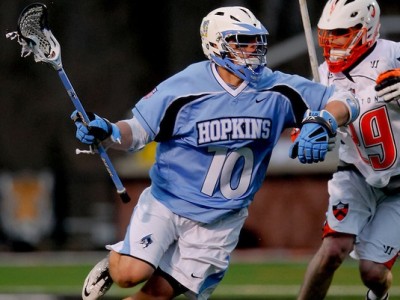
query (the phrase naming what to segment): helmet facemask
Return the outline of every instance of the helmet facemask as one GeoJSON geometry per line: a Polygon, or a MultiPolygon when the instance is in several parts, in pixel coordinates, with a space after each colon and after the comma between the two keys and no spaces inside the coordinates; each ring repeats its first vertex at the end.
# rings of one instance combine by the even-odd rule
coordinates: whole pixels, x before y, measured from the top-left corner
{"type": "Polygon", "coordinates": [[[221,52],[221,59],[230,66],[228,68],[241,78],[247,81],[249,76],[255,80],[266,65],[266,60],[267,46],[266,35],[241,35],[237,34],[235,35],[227,35],[223,40],[221,46],[224,52],[221,52]]]}
{"type": "Polygon", "coordinates": [[[360,24],[354,27],[345,29],[338,29],[330,30],[318,29],[318,38],[319,44],[323,49],[323,55],[329,67],[329,70],[334,73],[342,71],[346,69],[350,66],[361,56],[365,53],[370,46],[366,41],[367,37],[367,29],[360,24]]]}

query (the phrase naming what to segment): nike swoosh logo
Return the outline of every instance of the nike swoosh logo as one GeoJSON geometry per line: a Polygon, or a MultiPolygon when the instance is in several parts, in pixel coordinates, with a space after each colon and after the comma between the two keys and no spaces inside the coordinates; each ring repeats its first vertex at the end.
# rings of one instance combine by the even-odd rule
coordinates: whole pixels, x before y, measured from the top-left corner
{"type": "Polygon", "coordinates": [[[193,274],[195,273],[192,273],[191,276],[193,278],[198,278],[196,279],[202,278],[193,274]]]}
{"type": "MultiPolygon", "coordinates": [[[[89,291],[87,290],[90,280],[88,280],[85,287],[84,292],[85,296],[88,297],[90,295],[91,291],[91,290],[89,291]]],[[[101,277],[100,275],[95,282],[93,282],[92,286],[93,286],[100,282],[100,280],[104,278],[104,277],[103,273],[101,277]]]]}
{"type": "Polygon", "coordinates": [[[256,101],[254,102],[259,103],[267,99],[268,98],[264,98],[260,99],[256,99],[256,101]]]}
{"type": "Polygon", "coordinates": [[[88,282],[85,287],[84,292],[85,297],[88,297],[90,294],[91,293],[87,291],[88,282]]]}

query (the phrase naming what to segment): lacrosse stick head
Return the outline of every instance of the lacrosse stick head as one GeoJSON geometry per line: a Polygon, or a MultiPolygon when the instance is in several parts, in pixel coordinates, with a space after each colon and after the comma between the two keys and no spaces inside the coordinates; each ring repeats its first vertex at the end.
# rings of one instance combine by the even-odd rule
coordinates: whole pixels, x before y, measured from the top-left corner
{"type": "Polygon", "coordinates": [[[7,37],[13,39],[17,37],[17,41],[22,45],[22,49],[21,56],[26,57],[33,53],[35,62],[42,62],[50,64],[57,70],[62,68],[60,45],[49,28],[48,21],[48,14],[47,7],[41,3],[33,3],[24,8],[19,17],[17,25],[17,32],[7,34],[7,37]]]}

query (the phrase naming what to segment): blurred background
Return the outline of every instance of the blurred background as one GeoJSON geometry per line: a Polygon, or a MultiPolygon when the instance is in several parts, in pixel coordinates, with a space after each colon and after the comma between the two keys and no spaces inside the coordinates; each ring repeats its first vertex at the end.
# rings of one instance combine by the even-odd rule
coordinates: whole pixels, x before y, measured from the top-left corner
{"type": "MultiPolygon", "coordinates": [[[[2,35],[0,62],[1,147],[0,164],[0,251],[97,250],[122,238],[129,217],[138,195],[149,184],[147,172],[153,160],[154,145],[135,155],[113,152],[109,153],[132,199],[131,204],[122,204],[108,175],[98,156],[76,155],[75,149],[82,146],[75,138],[75,127],[69,117],[74,108],[55,71],[46,65],[34,63],[32,57],[20,58],[20,45],[5,38],[6,32],[16,30],[16,24],[20,11],[33,1],[0,1],[0,26],[2,35]]],[[[192,63],[205,59],[201,49],[199,29],[202,18],[212,9],[226,5],[240,5],[249,7],[269,31],[268,67],[311,78],[311,74],[298,1],[266,0],[231,1],[205,0],[194,1],[176,0],[153,1],[109,0],[89,0],[81,1],[56,0],[43,2],[48,6],[50,27],[61,45],[63,65],[81,101],[86,109],[114,121],[130,116],[130,110],[140,98],[149,92],[161,81],[192,63]]],[[[315,166],[303,166],[287,158],[288,139],[284,136],[273,156],[269,176],[250,209],[250,216],[242,232],[239,248],[308,250],[319,245],[321,227],[327,202],[326,183],[335,167],[335,153],[330,154],[326,163],[315,166]]],[[[397,1],[381,0],[382,22],[381,36],[398,41],[400,34],[399,24],[400,6],[397,1]]],[[[316,25],[325,1],[308,0],[312,27],[316,25]]],[[[320,63],[322,58],[317,48],[320,63]]]]}

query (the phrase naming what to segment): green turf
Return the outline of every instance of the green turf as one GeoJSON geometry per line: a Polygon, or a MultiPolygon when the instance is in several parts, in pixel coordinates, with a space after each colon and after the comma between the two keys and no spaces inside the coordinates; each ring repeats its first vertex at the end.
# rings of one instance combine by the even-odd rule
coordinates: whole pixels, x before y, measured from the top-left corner
{"type": "MultiPolygon", "coordinates": [[[[23,285],[28,286],[34,285],[55,286],[63,285],[68,286],[80,285],[88,272],[92,266],[87,265],[81,266],[31,266],[27,267],[17,266],[0,266],[0,289],[15,285],[19,286],[23,285]]],[[[255,264],[237,263],[231,265],[224,278],[223,283],[231,285],[256,284],[276,284],[287,285],[298,284],[301,280],[305,271],[306,263],[263,263],[255,264]]],[[[349,285],[359,284],[357,265],[346,263],[337,271],[334,282],[338,284],[349,285]]]]}
{"type": "MultiPolygon", "coordinates": [[[[232,264],[224,279],[224,284],[273,284],[288,285],[299,284],[302,280],[307,266],[306,262],[291,263],[287,262],[273,263],[255,263],[251,264],[241,263],[232,264]]],[[[350,262],[346,262],[340,267],[335,276],[334,284],[351,285],[361,284],[358,273],[358,267],[356,263],[350,262]]]]}
{"type": "MultiPolygon", "coordinates": [[[[285,262],[272,262],[270,263],[233,263],[222,282],[215,292],[213,299],[278,299],[282,300],[289,299],[294,299],[305,272],[306,262],[289,263],[285,262]]],[[[83,280],[92,267],[91,265],[47,266],[0,266],[0,293],[45,293],[59,295],[75,295],[79,296],[83,280]]],[[[350,261],[344,263],[336,273],[327,299],[338,300],[362,299],[365,292],[358,275],[358,265],[354,262],[350,261]]],[[[394,284],[391,300],[400,299],[400,290],[396,283],[400,275],[399,271],[394,267],[394,284]]],[[[127,290],[123,290],[113,286],[105,299],[126,296],[127,290]]]]}
{"type": "Polygon", "coordinates": [[[47,287],[68,286],[72,286],[81,285],[86,273],[90,270],[90,266],[32,266],[28,267],[14,266],[5,266],[7,267],[0,266],[0,289],[3,290],[13,286],[17,287],[26,286],[38,286],[42,285],[45,289],[47,287]]]}

